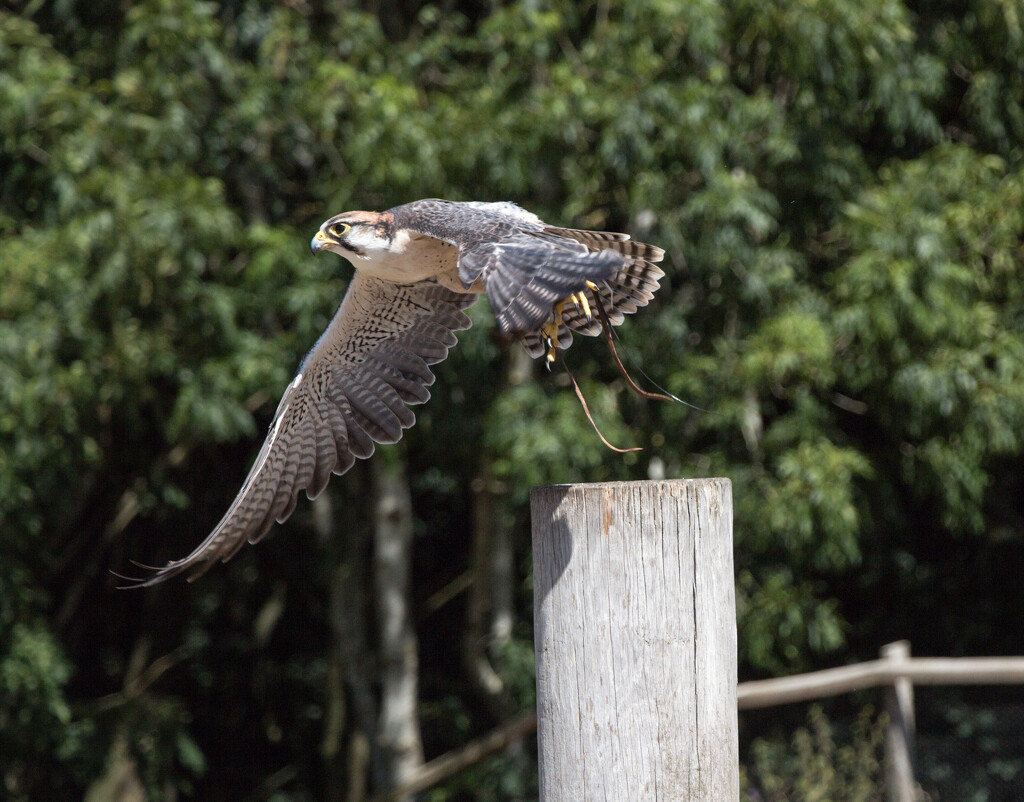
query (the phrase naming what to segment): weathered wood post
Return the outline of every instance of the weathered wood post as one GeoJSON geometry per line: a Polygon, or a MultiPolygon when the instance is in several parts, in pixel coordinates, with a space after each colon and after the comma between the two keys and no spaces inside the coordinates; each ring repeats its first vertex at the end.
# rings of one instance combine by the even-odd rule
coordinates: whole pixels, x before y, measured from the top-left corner
{"type": "Polygon", "coordinates": [[[540,802],[587,800],[670,800],[674,802],[707,802],[739,798],[736,684],[736,629],[732,542],[732,487],[726,478],[535,487],[531,495],[533,538],[540,802]]]}
{"type": "MultiPolygon", "coordinates": [[[[890,802],[913,802],[917,797],[913,768],[913,755],[915,732],[915,719],[912,681],[906,677],[898,677],[885,692],[885,702],[889,720],[885,746],[887,795],[890,802]]],[[[880,651],[880,656],[893,664],[894,670],[909,664],[911,656],[910,641],[903,640],[884,645],[880,651]]]]}

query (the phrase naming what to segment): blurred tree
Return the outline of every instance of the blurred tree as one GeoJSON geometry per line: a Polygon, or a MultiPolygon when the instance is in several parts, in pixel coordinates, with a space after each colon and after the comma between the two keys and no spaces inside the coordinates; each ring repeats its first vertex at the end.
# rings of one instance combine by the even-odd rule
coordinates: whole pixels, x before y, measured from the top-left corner
{"type": "MultiPolygon", "coordinates": [[[[1019,608],[1024,524],[1022,458],[1024,18],[1013,3],[817,2],[571,3],[237,2],[13,2],[0,14],[0,781],[11,800],[101,795],[118,777],[154,798],[361,798],[392,783],[398,762],[385,749],[402,679],[418,681],[420,726],[427,759],[467,741],[533,701],[527,493],[533,483],[724,474],[734,480],[741,664],[744,675],[780,673],[875,652],[880,641],[909,636],[919,652],[1020,652],[1020,636],[1003,625],[1005,610],[1019,608]],[[408,480],[411,506],[411,603],[417,640],[383,638],[380,588],[374,586],[374,476],[357,467],[267,541],[202,578],[129,595],[106,572],[181,555],[207,532],[237,489],[279,392],[341,298],[349,271],[340,261],[307,257],[308,233],[330,213],[432,196],[518,201],[553,222],[624,230],[667,247],[669,274],[655,304],[623,328],[624,354],[676,394],[712,413],[631,399],[597,342],[577,342],[567,356],[606,434],[646,449],[623,457],[600,446],[562,375],[543,376],[489,338],[490,310],[480,304],[402,447],[377,455],[408,480]],[[418,647],[416,662],[379,662],[418,647]]],[[[524,799],[535,793],[528,750],[491,759],[431,793],[431,798],[524,799]]]]}

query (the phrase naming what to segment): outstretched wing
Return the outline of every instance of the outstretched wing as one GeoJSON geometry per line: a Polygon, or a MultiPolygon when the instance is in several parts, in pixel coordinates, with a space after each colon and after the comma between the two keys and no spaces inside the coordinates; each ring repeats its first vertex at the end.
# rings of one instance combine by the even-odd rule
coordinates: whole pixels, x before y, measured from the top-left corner
{"type": "Polygon", "coordinates": [[[372,456],[376,443],[395,443],[416,419],[407,405],[427,402],[434,377],[429,366],[443,360],[457,340],[454,332],[471,326],[463,310],[474,302],[477,296],[456,293],[431,281],[401,286],[357,272],[332,322],[304,361],[281,400],[260,453],[235,500],[217,526],[192,553],[161,568],[138,585],[152,585],[188,570],[198,577],[217,560],[226,561],[247,542],[257,543],[275,522],[284,522],[294,510],[301,489],[312,500],[325,488],[331,474],[343,474],[357,459],[372,456]]]}
{"type": "Polygon", "coordinates": [[[494,241],[484,241],[463,248],[460,253],[458,265],[460,279],[466,287],[481,279],[501,332],[508,338],[518,338],[537,329],[549,318],[556,303],[587,287],[587,282],[602,282],[616,275],[628,262],[623,255],[612,250],[593,251],[581,242],[544,232],[524,232],[494,241]]]}

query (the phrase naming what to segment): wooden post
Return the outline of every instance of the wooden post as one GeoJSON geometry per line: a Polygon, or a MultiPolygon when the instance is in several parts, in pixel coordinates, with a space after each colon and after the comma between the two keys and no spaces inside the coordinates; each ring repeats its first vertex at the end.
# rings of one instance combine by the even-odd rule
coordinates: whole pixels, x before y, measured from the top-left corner
{"type": "Polygon", "coordinates": [[[531,495],[533,538],[540,802],[588,800],[669,800],[676,802],[735,800],[739,798],[736,687],[736,627],[732,543],[732,487],[726,478],[535,487],[531,495]]]}
{"type": "MultiPolygon", "coordinates": [[[[915,734],[915,720],[912,682],[907,676],[900,676],[894,680],[892,686],[886,689],[885,694],[889,724],[886,739],[886,776],[887,794],[890,802],[915,802],[917,797],[913,769],[913,746],[915,734]]],[[[884,645],[880,651],[880,656],[891,663],[892,671],[897,671],[901,664],[909,664],[911,655],[910,643],[905,640],[884,645]]]]}

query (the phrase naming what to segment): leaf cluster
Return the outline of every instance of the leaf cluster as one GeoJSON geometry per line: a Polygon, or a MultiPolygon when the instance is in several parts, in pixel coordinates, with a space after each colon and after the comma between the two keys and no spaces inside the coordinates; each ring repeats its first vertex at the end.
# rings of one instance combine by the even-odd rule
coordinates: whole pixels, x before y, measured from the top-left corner
{"type": "MultiPolygon", "coordinates": [[[[357,468],[330,490],[342,534],[324,539],[306,506],[274,538],[189,588],[176,586],[127,600],[105,571],[182,555],[215,523],[245,472],[280,391],[339,303],[350,272],[337,260],[311,259],[304,244],[323,218],[347,208],[380,209],[420,197],[517,201],[554,223],[625,231],[666,248],[666,277],[656,301],[620,329],[627,361],[703,411],[633,400],[599,342],[576,342],[566,357],[607,437],[645,451],[623,457],[601,447],[564,379],[525,364],[490,338],[491,312],[480,304],[402,447],[414,493],[423,711],[428,752],[452,748],[490,723],[450,655],[463,627],[461,600],[435,610],[426,603],[469,569],[475,479],[486,477],[497,504],[493,520],[513,533],[516,569],[514,638],[496,662],[524,705],[530,683],[528,488],[536,483],[720,475],[733,479],[741,668],[744,676],[785,673],[874,651],[896,635],[931,653],[1020,651],[1002,619],[1021,599],[1024,399],[1024,19],[1013,3],[922,4],[908,1],[539,3],[197,2],[166,0],[16,3],[0,11],[0,780],[12,800],[76,794],[130,762],[151,794],[312,799],[344,773],[319,758],[335,709],[324,691],[340,658],[329,649],[329,592],[336,577],[366,574],[367,476],[357,468]],[[148,668],[184,648],[158,680],[135,684],[148,668]],[[261,777],[239,775],[239,754],[259,758],[261,777]]],[[[513,798],[531,789],[522,760],[500,760],[450,792],[513,798]]]]}

